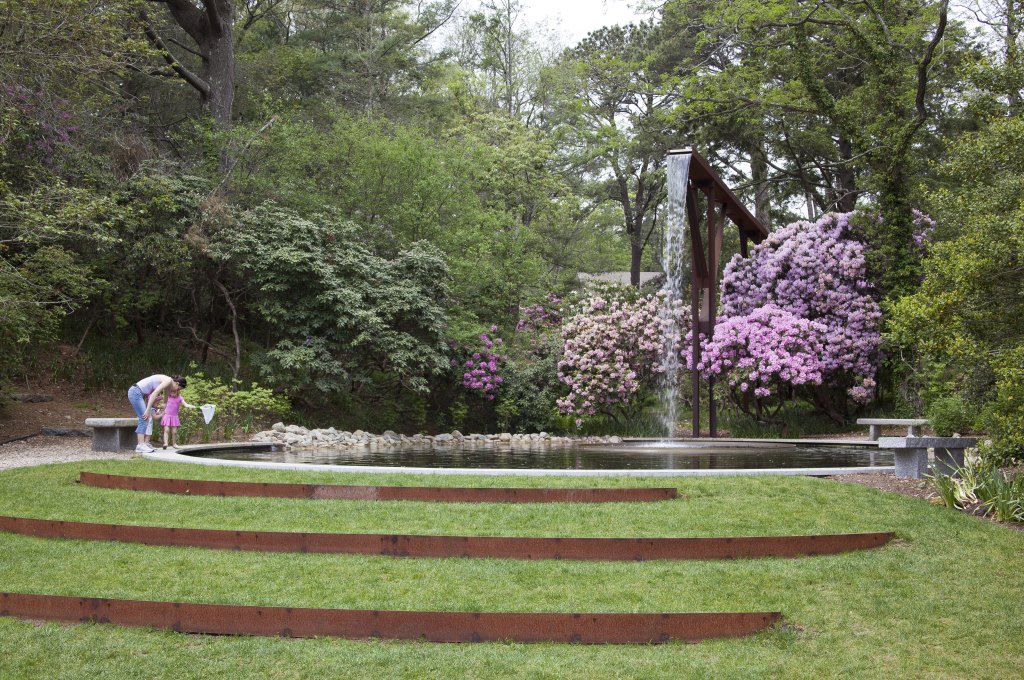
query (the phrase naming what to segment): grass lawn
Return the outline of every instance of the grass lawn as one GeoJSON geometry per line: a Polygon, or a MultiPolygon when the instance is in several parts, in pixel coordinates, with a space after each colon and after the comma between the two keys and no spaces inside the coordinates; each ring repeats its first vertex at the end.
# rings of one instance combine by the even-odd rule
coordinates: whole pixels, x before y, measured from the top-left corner
{"type": "Polygon", "coordinates": [[[0,678],[420,677],[823,677],[1019,677],[1024,671],[1024,534],[914,499],[826,480],[785,477],[679,478],[680,500],[652,503],[579,505],[445,504],[192,497],[88,488],[75,483],[79,469],[121,474],[263,481],[504,486],[670,486],[669,479],[431,477],[254,471],[133,460],[92,462],[14,469],[0,473],[0,514],[73,520],[213,528],[541,536],[696,536],[896,530],[898,540],[879,550],[825,557],[704,562],[599,563],[542,561],[394,558],[336,555],[266,554],[30,538],[0,533],[0,590],[123,598],[316,607],[512,611],[703,611],[782,610],[785,627],[747,639],[647,646],[463,644],[213,637],[117,628],[113,626],[42,624],[0,618],[0,678]]]}

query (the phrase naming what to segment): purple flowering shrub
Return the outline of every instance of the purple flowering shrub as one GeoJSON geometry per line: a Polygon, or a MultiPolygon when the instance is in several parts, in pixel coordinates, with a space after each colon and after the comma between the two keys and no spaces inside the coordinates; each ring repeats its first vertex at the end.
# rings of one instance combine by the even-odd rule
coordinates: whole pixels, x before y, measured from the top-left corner
{"type": "Polygon", "coordinates": [[[506,359],[496,350],[503,345],[503,339],[494,335],[498,331],[497,326],[491,326],[490,333],[483,333],[478,337],[483,344],[483,351],[474,352],[471,358],[465,361],[462,383],[468,390],[479,393],[488,400],[493,401],[500,386],[504,379],[500,372],[500,364],[506,359]]]}
{"type": "Polygon", "coordinates": [[[767,408],[773,414],[781,404],[781,400],[768,401],[770,397],[777,396],[788,386],[819,385],[823,382],[825,370],[823,340],[827,334],[827,328],[821,323],[796,316],[772,304],[767,304],[746,315],[729,317],[716,324],[714,341],[705,345],[698,368],[705,375],[725,376],[728,384],[744,406],[753,403],[759,418],[767,408]]]}
{"type": "Polygon", "coordinates": [[[520,318],[516,327],[516,332],[539,331],[546,329],[559,327],[562,322],[562,316],[561,307],[563,300],[555,294],[547,294],[544,303],[539,303],[520,308],[520,318]]]}
{"type": "Polygon", "coordinates": [[[726,266],[722,284],[721,315],[701,366],[706,375],[727,377],[730,385],[753,387],[759,400],[782,395],[781,386],[810,388],[805,392],[818,409],[840,422],[845,416],[849,400],[862,405],[873,397],[881,340],[880,325],[881,311],[867,280],[865,248],[850,225],[850,214],[827,214],[815,222],[798,221],[774,232],[745,259],[737,255],[726,266]],[[782,340],[792,343],[776,355],[768,344],[782,340]],[[765,381],[759,365],[772,368],[769,379],[765,381]],[[757,385],[748,380],[749,372],[757,372],[757,385]]]}
{"type": "Polygon", "coordinates": [[[1,84],[0,89],[0,120],[10,117],[14,123],[12,129],[19,137],[6,147],[17,155],[22,162],[27,162],[30,156],[37,156],[44,164],[53,165],[58,148],[69,146],[78,127],[70,122],[72,117],[67,100],[47,96],[44,91],[35,91],[18,84],[1,84]]]}
{"type": "Polygon", "coordinates": [[[661,364],[666,322],[661,315],[662,295],[650,295],[633,301],[611,300],[598,296],[586,300],[575,316],[566,321],[562,328],[563,354],[558,364],[559,378],[569,389],[568,394],[557,402],[561,413],[576,415],[577,426],[588,416],[607,415],[618,422],[621,415],[628,419],[642,406],[645,387],[649,387],[663,371],[661,364]]]}
{"type": "MultiPolygon", "coordinates": [[[[498,326],[491,326],[490,331],[478,336],[479,344],[468,359],[452,359],[452,367],[457,367],[461,386],[476,398],[466,404],[475,421],[491,428],[497,427],[505,431],[540,431],[551,428],[557,415],[556,401],[564,391],[564,386],[557,378],[557,363],[561,355],[562,344],[560,332],[563,299],[551,293],[538,303],[520,308],[520,318],[514,331],[505,340],[497,336],[498,326]]],[[[453,341],[450,349],[457,354],[467,351],[453,341]]]]}

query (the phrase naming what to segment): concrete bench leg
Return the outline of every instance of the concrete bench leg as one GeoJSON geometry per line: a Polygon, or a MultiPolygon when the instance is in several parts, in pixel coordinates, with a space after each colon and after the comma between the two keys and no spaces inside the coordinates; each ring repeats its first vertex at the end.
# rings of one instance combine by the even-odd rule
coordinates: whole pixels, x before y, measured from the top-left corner
{"type": "Polygon", "coordinates": [[[910,425],[908,428],[908,437],[920,437],[920,426],[910,425]]]}
{"type": "Polygon", "coordinates": [[[93,451],[103,451],[107,452],[114,451],[118,451],[121,449],[120,432],[119,428],[94,428],[92,436],[92,445],[91,447],[93,451]]]}
{"type": "Polygon", "coordinates": [[[134,427],[127,427],[123,428],[119,428],[120,434],[120,445],[122,450],[129,449],[134,450],[137,445],[137,435],[134,427]]]}
{"type": "Polygon", "coordinates": [[[958,469],[964,467],[965,458],[963,449],[937,448],[934,451],[934,467],[935,473],[950,476],[954,475],[958,469]]]}
{"type": "Polygon", "coordinates": [[[927,449],[921,448],[910,448],[906,449],[895,449],[894,453],[895,467],[895,476],[902,478],[906,478],[921,479],[927,471],[928,463],[927,449]]]}
{"type": "Polygon", "coordinates": [[[135,428],[131,427],[93,427],[91,450],[105,452],[116,452],[126,449],[134,449],[137,443],[135,428]]]}
{"type": "Polygon", "coordinates": [[[878,440],[881,434],[881,425],[869,425],[869,436],[870,440],[874,441],[878,440]]]}

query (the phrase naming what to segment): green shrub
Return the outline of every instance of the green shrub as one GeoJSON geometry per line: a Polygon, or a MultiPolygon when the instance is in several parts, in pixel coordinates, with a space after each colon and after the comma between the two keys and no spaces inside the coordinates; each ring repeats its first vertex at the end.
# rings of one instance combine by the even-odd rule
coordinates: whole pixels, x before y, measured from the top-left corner
{"type": "Polygon", "coordinates": [[[210,402],[216,406],[215,416],[210,424],[206,424],[200,410],[182,409],[181,414],[181,427],[178,440],[186,444],[191,437],[198,434],[204,442],[216,438],[231,439],[239,432],[247,434],[272,420],[285,417],[291,411],[288,399],[254,383],[245,390],[239,380],[232,384],[226,383],[219,378],[207,378],[201,371],[187,376],[188,386],[181,392],[185,400],[196,407],[210,402]]]}
{"type": "Polygon", "coordinates": [[[951,395],[934,400],[929,406],[926,415],[936,435],[944,437],[951,436],[955,433],[965,433],[972,429],[973,417],[968,404],[958,395],[951,395]]]}
{"type": "Polygon", "coordinates": [[[560,336],[551,333],[535,346],[532,352],[517,352],[518,356],[511,359],[505,367],[505,377],[495,410],[499,429],[510,432],[537,432],[554,429],[558,415],[557,400],[565,390],[558,379],[558,361],[560,357],[560,336]]]}
{"type": "Polygon", "coordinates": [[[1024,477],[1009,477],[999,469],[992,469],[979,476],[979,483],[975,490],[975,495],[984,509],[986,515],[990,515],[999,521],[1024,521],[1024,477]]]}
{"type": "Polygon", "coordinates": [[[993,438],[993,453],[998,462],[1006,463],[1024,460],[1024,346],[1019,346],[1001,355],[996,363],[996,396],[987,414],[988,428],[993,438]]]}

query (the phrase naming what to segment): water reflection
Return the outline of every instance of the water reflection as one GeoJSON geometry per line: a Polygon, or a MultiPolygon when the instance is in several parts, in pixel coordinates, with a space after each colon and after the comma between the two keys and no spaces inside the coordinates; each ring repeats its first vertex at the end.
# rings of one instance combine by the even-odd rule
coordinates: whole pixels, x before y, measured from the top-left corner
{"type": "Polygon", "coordinates": [[[447,468],[642,469],[743,469],[826,467],[857,467],[894,464],[892,452],[871,446],[820,446],[775,444],[771,443],[750,445],[704,444],[660,446],[644,443],[615,445],[515,446],[481,443],[473,446],[316,449],[260,452],[242,449],[220,449],[210,452],[208,456],[226,459],[293,463],[447,468]]]}

